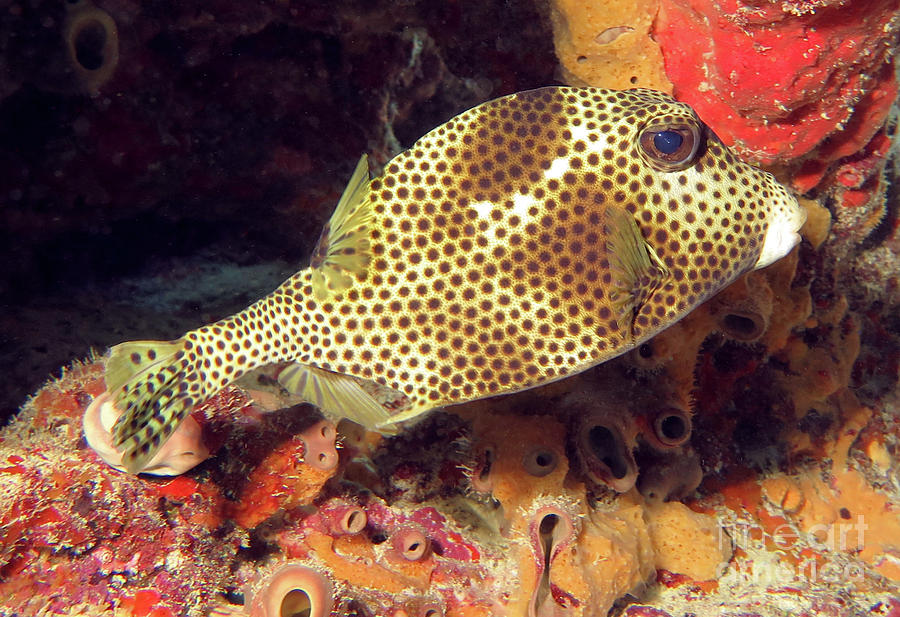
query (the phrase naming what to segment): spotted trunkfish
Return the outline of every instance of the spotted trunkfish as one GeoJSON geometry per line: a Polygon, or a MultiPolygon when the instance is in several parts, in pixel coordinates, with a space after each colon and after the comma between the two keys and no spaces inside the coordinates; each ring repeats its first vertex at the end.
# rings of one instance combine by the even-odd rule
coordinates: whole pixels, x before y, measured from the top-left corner
{"type": "Polygon", "coordinates": [[[285,387],[328,413],[383,431],[434,408],[530,388],[569,376],[626,352],[672,324],[748,270],[769,265],[796,246],[805,215],[793,196],[770,175],[738,160],[688,106],[663,93],[642,89],[619,91],[594,88],[546,87],[491,100],[448,120],[386,164],[383,175],[371,179],[365,155],[360,160],[306,267],[246,310],[171,341],[135,341],[111,348],[105,382],[122,414],[112,432],[129,472],[138,473],[194,407],[252,368],[269,363],[291,362],[278,378],[285,387]],[[384,405],[373,393],[372,382],[393,390],[403,404],[384,405]]]}

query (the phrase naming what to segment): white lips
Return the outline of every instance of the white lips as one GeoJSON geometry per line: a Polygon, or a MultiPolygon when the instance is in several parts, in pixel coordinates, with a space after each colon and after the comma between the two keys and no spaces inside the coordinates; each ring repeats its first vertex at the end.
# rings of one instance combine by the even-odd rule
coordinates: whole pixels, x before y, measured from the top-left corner
{"type": "Polygon", "coordinates": [[[768,226],[761,253],[755,267],[757,269],[767,266],[784,256],[795,246],[800,242],[799,231],[806,219],[806,210],[800,206],[796,199],[790,195],[782,188],[778,187],[774,197],[774,202],[769,217],[768,226]]]}

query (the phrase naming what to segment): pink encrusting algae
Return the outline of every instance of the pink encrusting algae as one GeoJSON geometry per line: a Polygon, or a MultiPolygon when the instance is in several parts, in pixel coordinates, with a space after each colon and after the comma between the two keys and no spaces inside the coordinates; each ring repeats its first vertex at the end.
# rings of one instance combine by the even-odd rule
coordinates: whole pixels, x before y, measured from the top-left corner
{"type": "Polygon", "coordinates": [[[129,477],[104,464],[81,439],[81,419],[88,401],[103,391],[102,367],[94,362],[67,369],[61,379],[47,385],[29,402],[16,423],[4,430],[2,444],[0,527],[3,548],[0,557],[0,596],[5,610],[17,614],[66,614],[82,606],[86,614],[101,614],[115,606],[128,608],[125,614],[162,616],[182,614],[181,607],[205,605],[217,595],[214,590],[227,583],[228,573],[208,565],[234,559],[241,544],[241,532],[223,526],[221,514],[223,500],[219,492],[186,476],[154,482],[129,477]]]}

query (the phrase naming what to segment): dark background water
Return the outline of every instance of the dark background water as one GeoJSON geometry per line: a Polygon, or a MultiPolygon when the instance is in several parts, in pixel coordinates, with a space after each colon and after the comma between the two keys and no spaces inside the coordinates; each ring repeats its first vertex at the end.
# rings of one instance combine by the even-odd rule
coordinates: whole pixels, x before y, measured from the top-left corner
{"type": "Polygon", "coordinates": [[[177,337],[185,330],[238,310],[302,267],[359,155],[366,151],[375,165],[382,164],[430,129],[469,106],[514,91],[555,83],[556,60],[544,4],[528,0],[484,3],[422,0],[398,2],[249,2],[83,0],[79,2],[34,1],[9,5],[0,13],[0,366],[3,376],[0,417],[11,416],[29,394],[63,366],[124,339],[177,337]]]}

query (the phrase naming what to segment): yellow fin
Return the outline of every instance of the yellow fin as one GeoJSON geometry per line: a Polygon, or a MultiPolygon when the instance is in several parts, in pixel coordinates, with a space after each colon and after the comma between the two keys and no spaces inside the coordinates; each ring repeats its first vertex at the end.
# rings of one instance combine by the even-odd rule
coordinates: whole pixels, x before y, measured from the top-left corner
{"type": "Polygon", "coordinates": [[[314,295],[320,301],[349,288],[353,281],[352,275],[364,272],[369,263],[370,257],[369,225],[373,216],[372,207],[364,201],[368,195],[369,179],[367,156],[363,155],[357,165],[341,197],[331,218],[324,228],[311,258],[312,278],[311,283],[314,295]]]}
{"type": "Polygon", "coordinates": [[[645,303],[669,276],[668,270],[653,248],[644,239],[634,218],[626,211],[610,207],[607,211],[607,253],[613,276],[613,285],[609,295],[620,320],[631,325],[641,305],[645,303]]]}
{"type": "Polygon", "coordinates": [[[107,390],[115,395],[115,404],[122,412],[112,431],[116,447],[124,450],[123,465],[129,473],[139,473],[168,439],[196,402],[187,395],[187,376],[176,355],[184,348],[181,340],[171,341],[138,341],[122,343],[111,348],[105,375],[107,390]]]}
{"type": "Polygon", "coordinates": [[[284,369],[278,376],[279,383],[289,391],[301,397],[306,401],[316,406],[328,414],[338,418],[347,418],[371,430],[384,423],[390,421],[391,416],[388,410],[362,388],[359,382],[354,377],[302,364],[296,363],[284,369]]]}
{"type": "Polygon", "coordinates": [[[107,389],[111,392],[120,388],[128,381],[140,374],[170,359],[181,347],[181,341],[132,341],[113,346],[110,350],[110,355],[105,368],[105,380],[107,389]]]}
{"type": "Polygon", "coordinates": [[[390,419],[378,425],[377,430],[383,433],[396,431],[397,427],[394,425],[414,419],[431,410],[441,405],[432,401],[426,403],[420,403],[411,405],[406,408],[391,415],[390,419]]]}

